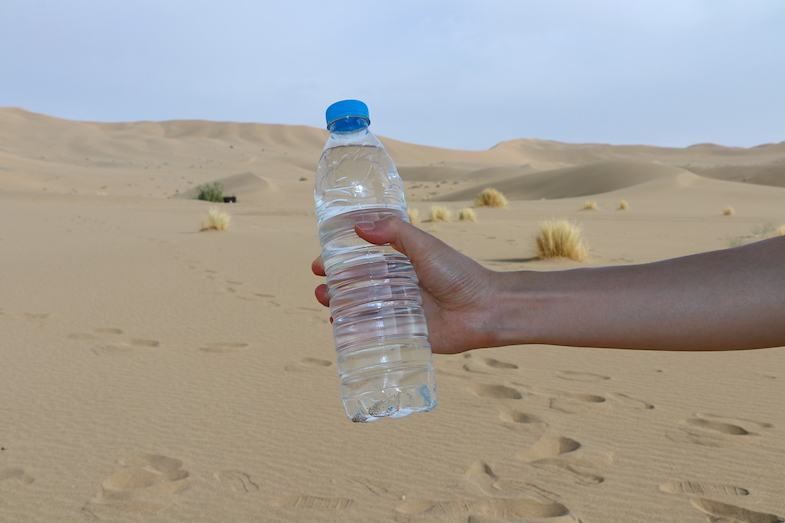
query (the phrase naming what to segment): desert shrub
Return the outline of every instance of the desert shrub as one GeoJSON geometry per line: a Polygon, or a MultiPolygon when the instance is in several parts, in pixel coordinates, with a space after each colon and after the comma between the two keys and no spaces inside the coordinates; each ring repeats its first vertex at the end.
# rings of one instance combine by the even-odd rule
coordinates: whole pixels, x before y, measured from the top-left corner
{"type": "Polygon", "coordinates": [[[223,185],[218,182],[214,182],[201,185],[197,187],[198,193],[197,199],[212,202],[223,202],[223,185]]]}
{"type": "Polygon", "coordinates": [[[433,206],[430,210],[430,220],[436,222],[445,222],[450,221],[451,217],[451,211],[445,207],[439,206],[433,206]]]}
{"type": "Polygon", "coordinates": [[[216,208],[210,208],[206,217],[202,220],[201,231],[215,230],[220,231],[224,231],[228,229],[232,217],[227,213],[223,212],[216,208]]]}
{"type": "Polygon", "coordinates": [[[484,207],[503,208],[508,206],[508,199],[499,191],[493,188],[485,188],[476,198],[474,202],[474,207],[484,207]]]}
{"type": "Polygon", "coordinates": [[[625,200],[621,199],[619,203],[618,210],[628,210],[629,208],[629,203],[625,200]]]}
{"type": "Polygon", "coordinates": [[[560,257],[568,258],[577,261],[583,261],[587,255],[587,249],[582,239],[581,227],[566,220],[544,221],[539,224],[539,232],[536,239],[538,255],[541,259],[546,259],[560,257]]]}
{"type": "Polygon", "coordinates": [[[596,201],[592,200],[588,200],[584,202],[582,210],[596,210],[598,209],[598,205],[596,201]]]}
{"type": "Polygon", "coordinates": [[[459,210],[458,217],[459,221],[465,221],[476,222],[477,218],[476,214],[474,210],[470,208],[463,208],[459,210]]]}
{"type": "Polygon", "coordinates": [[[723,215],[726,216],[731,216],[735,214],[735,209],[731,206],[729,206],[723,209],[723,215]]]}
{"type": "Polygon", "coordinates": [[[410,223],[414,224],[419,222],[419,210],[415,209],[408,209],[407,212],[408,218],[410,223]]]}

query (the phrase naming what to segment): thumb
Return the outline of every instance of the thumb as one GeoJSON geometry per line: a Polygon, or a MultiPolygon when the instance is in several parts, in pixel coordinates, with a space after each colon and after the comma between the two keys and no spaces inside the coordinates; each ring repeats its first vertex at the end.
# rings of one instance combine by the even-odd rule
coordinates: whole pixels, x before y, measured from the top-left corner
{"type": "Polygon", "coordinates": [[[359,237],[371,243],[378,245],[390,244],[393,248],[409,257],[415,265],[418,261],[423,261],[427,255],[441,249],[444,245],[440,240],[404,221],[396,217],[390,217],[374,222],[359,223],[355,227],[355,231],[359,237]]]}

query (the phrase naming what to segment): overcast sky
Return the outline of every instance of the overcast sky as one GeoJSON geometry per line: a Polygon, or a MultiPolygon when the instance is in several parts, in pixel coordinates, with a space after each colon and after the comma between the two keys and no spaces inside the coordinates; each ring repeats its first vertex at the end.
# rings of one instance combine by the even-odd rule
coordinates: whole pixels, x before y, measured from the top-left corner
{"type": "Polygon", "coordinates": [[[112,121],[123,120],[192,118],[322,126],[324,109],[331,101],[352,96],[368,102],[375,132],[407,141],[443,146],[482,149],[503,140],[524,137],[569,141],[685,145],[702,141],[745,146],[785,140],[785,0],[526,1],[522,0],[269,1],[253,0],[0,0],[0,106],[15,106],[68,118],[112,121]]]}

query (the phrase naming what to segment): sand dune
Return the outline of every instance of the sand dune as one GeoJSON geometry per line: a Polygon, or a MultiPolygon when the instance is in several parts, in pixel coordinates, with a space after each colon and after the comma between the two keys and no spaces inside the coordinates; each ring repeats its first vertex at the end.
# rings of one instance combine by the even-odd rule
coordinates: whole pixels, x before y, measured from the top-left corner
{"type": "Polygon", "coordinates": [[[737,165],[757,165],[780,162],[785,158],[785,142],[774,144],[767,144],[749,148],[729,147],[713,144],[698,144],[684,148],[656,147],[641,145],[573,144],[544,140],[512,140],[495,145],[492,150],[521,155],[536,163],[546,163],[581,164],[604,161],[617,161],[654,162],[669,165],[689,168],[690,166],[705,167],[737,165]]]}
{"type": "Polygon", "coordinates": [[[702,169],[693,169],[703,176],[724,180],[751,183],[755,184],[785,187],[785,163],[758,166],[725,166],[702,169]]]}
{"type": "MultiPolygon", "coordinates": [[[[538,346],[498,348],[435,358],[441,405],[432,413],[360,427],[344,419],[328,312],[315,302],[309,264],[319,251],[313,208],[313,175],[326,133],[309,127],[198,121],[107,123],[69,121],[15,109],[0,109],[0,434],[0,522],[110,521],[114,522],[247,521],[342,522],[630,522],[779,521],[785,514],[781,472],[785,469],[785,412],[782,408],[785,348],[720,354],[649,353],[538,346]],[[193,200],[197,185],[219,180],[240,202],[224,205],[193,200]],[[232,215],[229,232],[197,233],[206,210],[215,205],[232,215]]],[[[425,211],[435,199],[454,212],[489,183],[511,198],[508,209],[476,209],[478,222],[421,223],[424,229],[494,270],[551,270],[603,264],[638,263],[755,241],[785,222],[785,189],[780,182],[785,143],[745,149],[702,144],[684,149],[514,140],[485,151],[458,151],[385,140],[406,182],[409,206],[425,211]],[[537,222],[554,217],[579,221],[590,250],[586,263],[535,260],[537,222]],[[582,200],[590,194],[598,210],[581,211],[582,200]],[[620,197],[630,202],[628,211],[616,211],[620,197]],[[722,216],[725,206],[734,206],[734,216],[722,216]]]]}
{"type": "MultiPolygon", "coordinates": [[[[520,200],[555,199],[594,195],[618,190],[653,181],[668,181],[676,185],[688,185],[698,178],[696,174],[683,169],[663,165],[627,162],[602,162],[576,167],[571,167],[520,175],[498,181],[493,180],[493,187],[503,192],[509,199],[520,200]]],[[[438,201],[458,201],[471,200],[484,188],[488,186],[488,181],[484,183],[434,198],[438,201]]]]}

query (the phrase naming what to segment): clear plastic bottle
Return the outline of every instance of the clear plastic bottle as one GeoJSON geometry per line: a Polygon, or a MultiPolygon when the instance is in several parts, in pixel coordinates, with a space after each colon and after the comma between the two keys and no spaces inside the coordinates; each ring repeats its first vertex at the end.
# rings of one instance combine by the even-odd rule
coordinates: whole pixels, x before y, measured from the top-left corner
{"type": "Polygon", "coordinates": [[[354,422],[365,422],[386,417],[401,417],[416,412],[428,412],[436,406],[436,387],[427,328],[417,277],[409,259],[389,246],[372,245],[357,236],[354,229],[356,224],[373,222],[392,215],[408,221],[403,184],[393,162],[381,143],[368,129],[370,121],[367,105],[357,100],[343,100],[328,107],[326,114],[330,136],[323,150],[316,175],[315,200],[323,260],[327,278],[342,399],[347,416],[354,422]]]}

